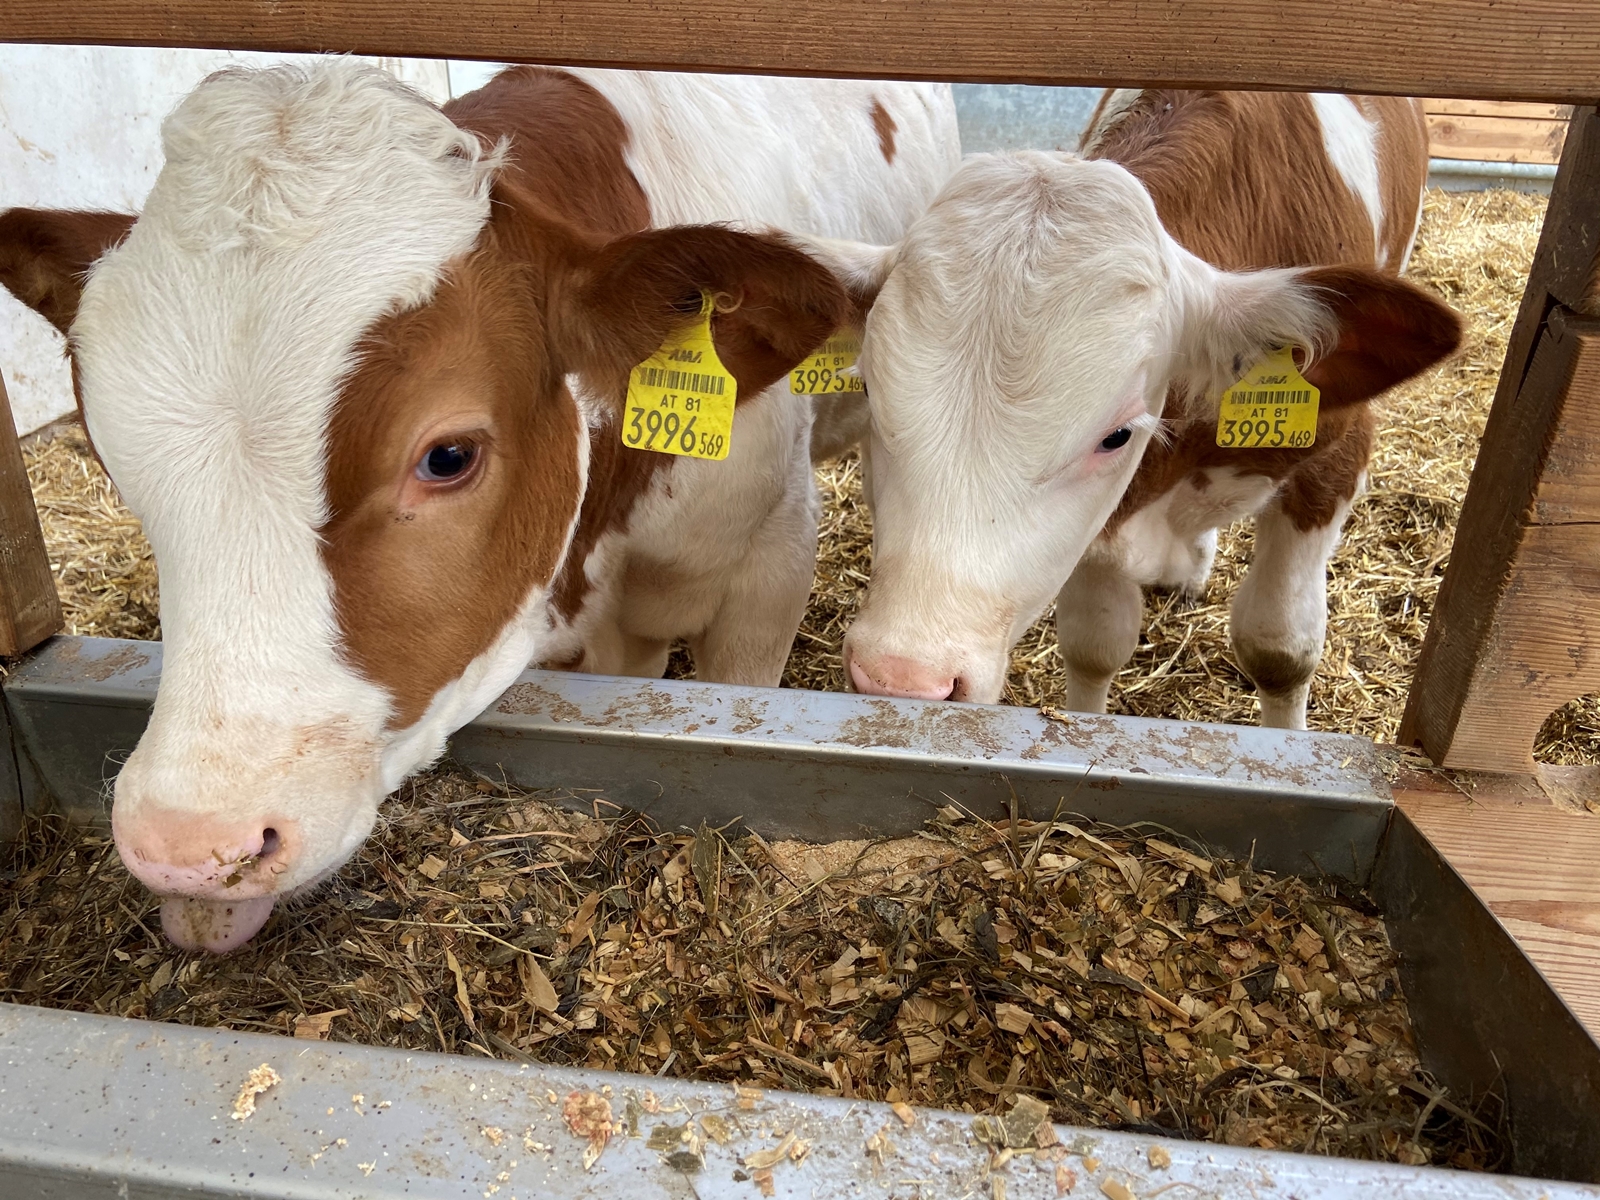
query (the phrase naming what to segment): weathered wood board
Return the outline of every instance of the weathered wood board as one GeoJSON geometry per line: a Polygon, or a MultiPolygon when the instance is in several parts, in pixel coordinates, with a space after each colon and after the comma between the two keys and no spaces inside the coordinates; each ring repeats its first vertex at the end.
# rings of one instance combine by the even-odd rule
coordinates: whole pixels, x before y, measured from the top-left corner
{"type": "Polygon", "coordinates": [[[1429,156],[1438,159],[1543,164],[1555,164],[1560,158],[1571,112],[1570,105],[1430,99],[1422,101],[1429,134],[1429,156]]]}
{"type": "Polygon", "coordinates": [[[705,70],[1092,85],[1241,86],[1557,102],[1600,100],[1600,28],[1589,0],[1433,0],[1429,3],[1395,3],[1391,0],[1166,0],[1008,0],[1003,3],[823,0],[662,0],[643,7],[629,0],[473,0],[396,5],[387,0],[9,0],[0,10],[0,41],[225,47],[705,70]]]}
{"type": "Polygon", "coordinates": [[[1523,304],[1509,340],[1507,357],[1402,725],[1400,742],[1420,744],[1440,765],[1481,770],[1531,771],[1533,743],[1545,718],[1564,702],[1600,689],[1600,320],[1595,317],[1600,244],[1600,116],[1593,107],[1577,108],[1523,304]]]}
{"type": "MultiPolygon", "coordinates": [[[[1395,786],[1395,800],[1503,924],[1587,1028],[1600,1039],[1600,870],[1600,816],[1565,811],[1549,802],[1532,779],[1445,781],[1437,777],[1409,776],[1395,786]]],[[[1557,772],[1565,791],[1600,791],[1600,768],[1570,768],[1557,772]]]]}
{"type": "Polygon", "coordinates": [[[4,382],[0,378],[0,655],[13,656],[33,648],[63,627],[62,612],[18,439],[15,434],[4,382]]]}

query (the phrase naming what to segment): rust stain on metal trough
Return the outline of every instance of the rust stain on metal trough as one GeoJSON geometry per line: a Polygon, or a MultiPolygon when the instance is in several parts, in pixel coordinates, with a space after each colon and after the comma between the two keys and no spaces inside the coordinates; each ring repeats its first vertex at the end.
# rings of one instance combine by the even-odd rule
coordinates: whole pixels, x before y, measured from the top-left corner
{"type": "Polygon", "coordinates": [[[870,715],[850,718],[841,725],[838,741],[859,747],[885,747],[910,750],[915,730],[915,722],[887,700],[872,700],[866,706],[872,710],[870,715]]]}
{"type": "Polygon", "coordinates": [[[732,733],[738,735],[747,734],[761,728],[766,722],[767,703],[742,698],[734,701],[730,708],[737,721],[729,728],[732,733]]]}
{"type": "MultiPolygon", "coordinates": [[[[1068,747],[1086,752],[1113,750],[1111,759],[1098,759],[1104,769],[1143,773],[1143,764],[1162,763],[1195,768],[1206,774],[1275,782],[1302,788],[1314,788],[1318,769],[1345,770],[1354,756],[1342,748],[1315,745],[1309,762],[1289,756],[1266,757],[1251,753],[1236,730],[1176,722],[1140,731],[1135,738],[1113,718],[1100,715],[1064,715],[1048,720],[1031,743],[1018,752],[1021,760],[1039,762],[1054,752],[1068,747]]],[[[1372,782],[1382,792],[1381,772],[1373,771],[1372,782]]]]}
{"type": "Polygon", "coordinates": [[[136,648],[126,646],[103,658],[86,664],[84,675],[95,682],[104,682],[116,676],[149,664],[150,659],[149,655],[136,648]]]}
{"type": "Polygon", "coordinates": [[[603,725],[627,720],[636,721],[642,720],[667,723],[679,718],[694,714],[697,710],[693,703],[677,703],[669,692],[659,689],[647,682],[635,692],[613,702],[604,712],[600,721],[590,723],[603,725]]]}
{"type": "Polygon", "coordinates": [[[600,713],[594,714],[553,688],[530,682],[517,683],[504,692],[495,707],[495,711],[510,716],[531,716],[547,715],[556,722],[585,724],[591,727],[626,726],[632,724],[652,722],[666,723],[699,712],[694,702],[680,703],[669,693],[646,681],[624,696],[615,699],[600,713]]]}

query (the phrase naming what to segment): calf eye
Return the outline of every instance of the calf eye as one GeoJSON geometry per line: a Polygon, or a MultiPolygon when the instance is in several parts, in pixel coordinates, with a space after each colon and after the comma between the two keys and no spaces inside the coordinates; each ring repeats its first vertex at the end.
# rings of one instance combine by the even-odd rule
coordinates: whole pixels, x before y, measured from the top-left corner
{"type": "Polygon", "coordinates": [[[1126,445],[1132,438],[1132,429],[1128,425],[1116,430],[1102,440],[1098,449],[1104,452],[1116,451],[1126,445]]]}
{"type": "Polygon", "coordinates": [[[418,479],[427,482],[446,482],[459,477],[472,465],[476,455],[476,447],[468,443],[450,442],[433,446],[417,465],[415,473],[418,479]]]}

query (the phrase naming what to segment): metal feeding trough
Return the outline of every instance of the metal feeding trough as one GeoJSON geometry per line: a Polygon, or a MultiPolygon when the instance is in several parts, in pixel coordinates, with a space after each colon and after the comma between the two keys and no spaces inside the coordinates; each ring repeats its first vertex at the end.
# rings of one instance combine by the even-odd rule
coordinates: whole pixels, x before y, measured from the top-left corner
{"type": "MultiPolygon", "coordinates": [[[[232,1196],[615,1197],[626,1187],[642,1195],[754,1197],[763,1183],[786,1196],[1056,1197],[1069,1182],[1089,1196],[1176,1194],[1274,1196],[1600,1197],[1597,1187],[1369,1164],[1062,1127],[1057,1136],[1071,1153],[1059,1164],[1020,1156],[995,1176],[968,1114],[927,1111],[897,1115],[889,1106],[627,1075],[336,1045],[0,1005],[0,1194],[10,1196],[232,1196]],[[570,1092],[602,1098],[623,1126],[590,1166],[561,1109],[570,1092]],[[235,1094],[251,1070],[266,1062],[280,1077],[249,1118],[233,1120],[235,1094]],[[673,1141],[691,1115],[719,1115],[728,1140],[673,1141]],[[755,1181],[750,1164],[775,1146],[774,1129],[795,1134],[788,1152],[755,1181]]],[[[982,815],[1075,813],[1120,824],[1153,821],[1276,872],[1337,874],[1369,887],[1386,914],[1423,1060],[1456,1095],[1496,1090],[1506,1100],[1516,1173],[1570,1181],[1600,1181],[1600,1049],[1496,920],[1390,799],[1381,755],[1369,741],[1343,736],[1108,717],[1049,719],[1034,710],[530,672],[452,742],[458,763],[526,787],[594,787],[670,826],[737,819],[764,836],[818,839],[907,834],[952,799],[982,815]]],[[[0,771],[0,824],[49,808],[101,818],[106,780],[143,729],[160,672],[160,644],[59,637],[10,672],[3,685],[15,769],[0,771]]]]}

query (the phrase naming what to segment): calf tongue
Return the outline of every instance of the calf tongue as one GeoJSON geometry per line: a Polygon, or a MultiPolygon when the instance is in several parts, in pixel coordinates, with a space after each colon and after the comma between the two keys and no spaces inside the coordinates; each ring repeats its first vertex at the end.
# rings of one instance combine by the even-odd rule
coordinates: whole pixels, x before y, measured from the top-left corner
{"type": "Polygon", "coordinates": [[[269,895],[255,898],[221,901],[174,897],[164,898],[161,909],[163,931],[174,944],[185,950],[203,949],[214,954],[223,954],[247,942],[266,922],[273,908],[275,896],[269,895]]]}

